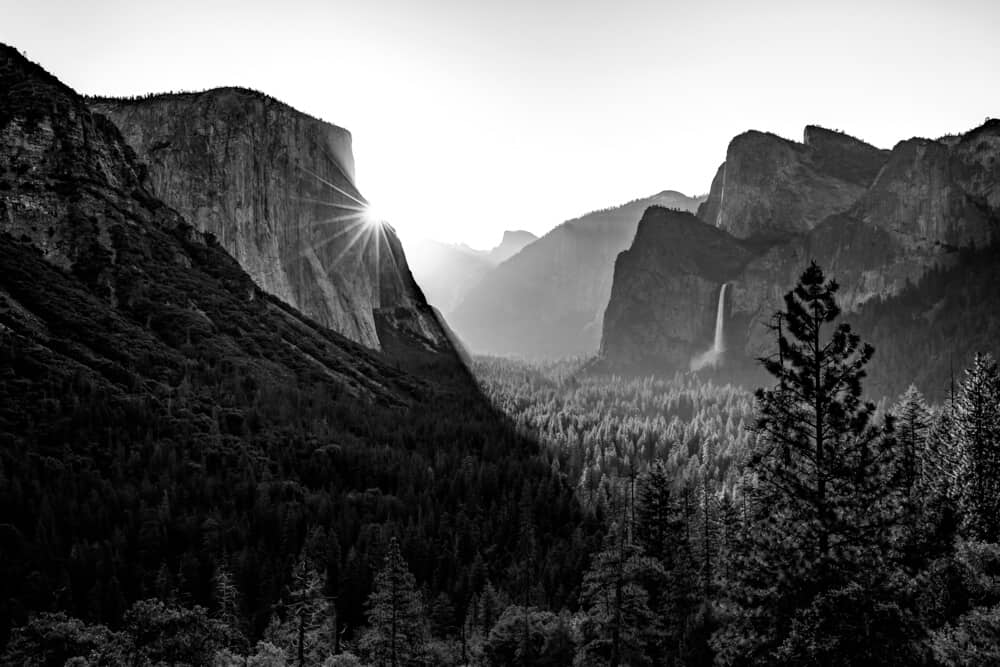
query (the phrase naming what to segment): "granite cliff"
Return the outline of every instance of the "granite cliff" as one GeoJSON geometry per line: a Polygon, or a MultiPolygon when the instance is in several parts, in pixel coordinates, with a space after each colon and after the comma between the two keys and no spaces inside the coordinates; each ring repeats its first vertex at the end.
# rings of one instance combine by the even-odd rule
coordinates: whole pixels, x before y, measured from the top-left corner
{"type": "Polygon", "coordinates": [[[538,358],[551,358],[594,353],[599,347],[604,310],[610,296],[615,256],[631,244],[639,219],[646,208],[656,205],[693,212],[702,201],[673,191],[665,191],[655,195],[589,214],[563,223],[486,274],[451,314],[449,322],[472,352],[538,358]]]}
{"type": "MultiPolygon", "coordinates": [[[[587,554],[579,546],[599,543],[600,535],[577,506],[572,489],[541,459],[537,443],[521,436],[491,406],[456,356],[430,352],[401,359],[348,339],[260,288],[213,235],[200,232],[154,194],[145,168],[111,121],[87,108],[85,100],[12,48],[0,44],[0,498],[0,582],[0,644],[40,612],[60,612],[117,627],[132,603],[156,597],[209,600],[220,553],[244,554],[230,561],[242,595],[247,630],[277,607],[305,543],[364,554],[372,531],[391,524],[409,532],[408,549],[434,555],[435,567],[463,582],[481,571],[508,572],[514,565],[511,549],[494,549],[523,527],[546,538],[536,557],[580,578],[587,554]],[[442,517],[454,517],[467,534],[467,549],[441,549],[442,517]],[[331,516],[339,517],[335,541],[306,537],[330,534],[331,516]],[[525,518],[524,506],[548,508],[525,518]],[[420,363],[417,373],[400,367],[420,363]]],[[[336,579],[341,630],[363,626],[370,587],[351,565],[336,579]]],[[[160,652],[169,664],[210,664],[218,643],[211,639],[205,649],[160,652]]],[[[422,586],[435,598],[452,590],[429,574],[422,586]]],[[[402,329],[384,326],[382,347],[392,349],[402,329]]],[[[161,637],[172,638],[177,615],[169,611],[161,637]]],[[[555,597],[557,607],[572,602],[571,585],[555,597]]],[[[31,650],[2,662],[22,664],[31,650]]]]}
{"type": "Polygon", "coordinates": [[[168,94],[132,99],[90,98],[90,109],[111,119],[147,167],[151,192],[180,213],[200,231],[211,233],[265,291],[292,305],[320,323],[372,349],[382,349],[386,339],[404,340],[430,350],[445,351],[450,347],[446,334],[411,276],[401,244],[390,226],[367,222],[360,212],[366,202],[355,186],[350,134],[345,130],[302,113],[258,92],[235,88],[221,88],[198,93],[168,94]]]}
{"type": "Polygon", "coordinates": [[[526,246],[538,239],[537,235],[525,230],[506,230],[499,244],[488,252],[488,257],[495,265],[503,262],[519,252],[526,246]]]}
{"type": "MultiPolygon", "coordinates": [[[[73,377],[115,397],[141,394],[159,406],[183,392],[192,379],[220,365],[252,384],[265,383],[276,388],[319,382],[356,399],[399,405],[412,399],[421,382],[396,370],[378,354],[316,324],[286,304],[260,290],[215,240],[193,228],[177,212],[152,195],[146,169],[109,119],[90,111],[80,96],[13,49],[0,44],[0,315],[0,337],[50,378],[73,377]],[[145,381],[131,379],[139,370],[146,373],[145,381]]],[[[9,390],[34,390],[42,385],[28,379],[17,386],[18,368],[9,390]]]]}
{"type": "Polygon", "coordinates": [[[601,356],[614,361],[618,369],[641,370],[652,365],[666,365],[684,368],[706,340],[712,339],[720,285],[737,277],[752,255],[742,242],[725,232],[705,223],[691,213],[650,206],[643,215],[631,247],[618,255],[614,269],[615,280],[604,320],[601,356]]]}
{"type": "Polygon", "coordinates": [[[722,281],[730,282],[726,315],[727,339],[745,361],[770,350],[773,336],[767,329],[768,320],[807,263],[814,259],[840,283],[839,303],[849,314],[874,301],[890,299],[932,270],[954,266],[960,248],[982,247],[998,240],[1000,217],[1000,121],[993,120],[965,134],[936,140],[914,139],[901,142],[890,151],[881,151],[840,133],[809,127],[802,144],[755,132],[738,136],[729,146],[727,158],[713,182],[711,194],[697,213],[703,222],[727,234],[729,242],[696,249],[694,241],[676,237],[674,249],[638,233],[628,258],[615,264],[615,283],[605,320],[602,351],[610,367],[632,367],[639,358],[648,370],[684,369],[689,349],[707,346],[711,340],[710,322],[718,304],[706,296],[718,293],[722,281]],[[726,264],[736,241],[749,253],[739,270],[724,276],[709,274],[703,267],[726,264]],[[714,256],[694,266],[689,262],[669,269],[692,251],[714,256]],[[673,312],[683,323],[664,318],[664,312],[673,312]],[[638,248],[649,242],[655,250],[638,248]]]}
{"type": "Polygon", "coordinates": [[[791,234],[807,232],[832,214],[843,211],[858,199],[875,177],[887,157],[887,153],[846,135],[810,125],[805,129],[803,143],[794,142],[772,134],[750,131],[735,137],[729,145],[725,161],[720,167],[713,181],[708,199],[698,210],[698,217],[740,238],[779,239],[791,234]]]}

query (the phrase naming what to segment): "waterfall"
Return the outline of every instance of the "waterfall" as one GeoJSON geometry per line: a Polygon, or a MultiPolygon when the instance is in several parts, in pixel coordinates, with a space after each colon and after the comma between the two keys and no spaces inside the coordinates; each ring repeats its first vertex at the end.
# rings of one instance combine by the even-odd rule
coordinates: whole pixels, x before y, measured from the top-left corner
{"type": "Polygon", "coordinates": [[[725,309],[725,297],[728,286],[728,283],[723,283],[720,290],[717,311],[714,339],[713,344],[711,348],[693,358],[690,363],[690,370],[697,371],[707,366],[715,366],[721,361],[721,356],[725,349],[724,329],[725,309]]]}
{"type": "Polygon", "coordinates": [[[720,292],[717,310],[717,314],[713,349],[717,354],[721,354],[724,350],[725,345],[724,338],[725,295],[729,283],[723,283],[720,292]]]}

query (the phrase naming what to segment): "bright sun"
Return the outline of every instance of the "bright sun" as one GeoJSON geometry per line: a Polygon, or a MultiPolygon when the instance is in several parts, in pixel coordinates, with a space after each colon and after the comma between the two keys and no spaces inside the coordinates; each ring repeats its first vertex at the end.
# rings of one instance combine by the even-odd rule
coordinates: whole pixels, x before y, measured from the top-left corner
{"type": "Polygon", "coordinates": [[[380,226],[386,223],[386,217],[383,210],[371,203],[368,203],[365,207],[362,215],[364,220],[368,225],[375,226],[380,226]]]}

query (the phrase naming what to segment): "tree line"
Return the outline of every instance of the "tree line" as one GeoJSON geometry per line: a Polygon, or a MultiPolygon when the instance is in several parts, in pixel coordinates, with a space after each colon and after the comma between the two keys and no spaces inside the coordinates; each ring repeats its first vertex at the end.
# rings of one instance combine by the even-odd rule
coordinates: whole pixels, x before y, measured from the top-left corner
{"type": "MultiPolygon", "coordinates": [[[[590,553],[577,596],[553,604],[538,581],[539,542],[545,539],[534,521],[522,520],[511,547],[515,559],[501,587],[488,579],[460,606],[424,587],[396,538],[390,539],[373,577],[362,628],[348,636],[337,629],[337,608],[327,587],[332,567],[322,535],[307,539],[263,633],[251,632],[238,612],[241,592],[223,568],[215,572],[209,606],[189,606],[180,597],[137,602],[118,627],[87,623],[60,613],[40,614],[16,631],[3,658],[4,664],[50,664],[75,656],[80,664],[155,664],[159,662],[273,665],[517,665],[995,664],[1000,657],[1000,479],[1000,372],[991,356],[978,354],[943,403],[932,408],[912,386],[891,406],[880,408],[863,398],[863,382],[875,350],[839,319],[835,284],[813,264],[788,296],[774,326],[776,350],[761,362],[774,381],[750,398],[735,388],[700,386],[696,379],[606,381],[608,389],[556,367],[540,369],[515,364],[492,394],[523,429],[542,434],[548,466],[575,482],[578,495],[587,499],[590,469],[604,478],[586,505],[606,526],[600,545],[590,553]],[[503,388],[532,385],[538,402],[503,388]],[[647,418],[649,432],[670,433],[678,440],[644,439],[647,418]],[[549,415],[537,405],[571,406],[549,415]],[[598,443],[589,433],[606,433],[612,444],[598,443]]],[[[487,360],[484,384],[502,374],[497,360],[487,360]]]]}

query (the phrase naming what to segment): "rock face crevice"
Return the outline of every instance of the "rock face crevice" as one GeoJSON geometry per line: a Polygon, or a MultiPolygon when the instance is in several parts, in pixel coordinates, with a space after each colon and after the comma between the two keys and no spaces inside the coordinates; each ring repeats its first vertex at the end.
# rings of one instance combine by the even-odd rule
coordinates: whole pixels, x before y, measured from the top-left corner
{"type": "Polygon", "coordinates": [[[203,232],[211,233],[261,287],[331,329],[372,349],[382,349],[377,320],[382,319],[402,328],[407,337],[429,348],[449,349],[447,336],[412,278],[401,246],[392,227],[366,222],[361,212],[366,201],[355,186],[351,138],[348,131],[297,111],[261,93],[237,88],[221,88],[200,93],[168,94],[133,100],[95,98],[88,101],[92,110],[111,119],[148,168],[148,181],[153,192],[203,232]]]}
{"type": "Polygon", "coordinates": [[[632,367],[640,360],[652,370],[682,370],[690,357],[692,339],[707,341],[707,327],[717,304],[712,299],[722,278],[730,282],[728,316],[736,330],[731,336],[745,360],[766,354],[773,342],[768,322],[808,262],[815,260],[841,285],[837,301],[848,314],[873,299],[892,297],[934,268],[953,264],[958,249],[995,243],[1000,233],[1000,121],[992,120],[966,134],[937,140],[913,139],[901,142],[890,151],[880,150],[840,133],[809,126],[801,144],[754,131],[734,138],[713,181],[710,196],[697,212],[703,224],[726,234],[731,242],[714,244],[660,233],[669,240],[638,233],[631,249],[619,256],[600,349],[612,367],[632,367]],[[734,242],[745,251],[740,268],[725,276],[707,274],[704,266],[729,266],[734,242]],[[692,265],[691,252],[702,258],[692,265]]]}

